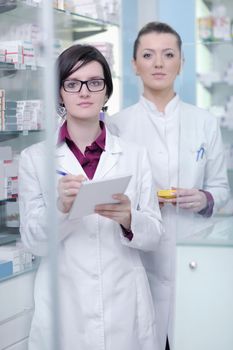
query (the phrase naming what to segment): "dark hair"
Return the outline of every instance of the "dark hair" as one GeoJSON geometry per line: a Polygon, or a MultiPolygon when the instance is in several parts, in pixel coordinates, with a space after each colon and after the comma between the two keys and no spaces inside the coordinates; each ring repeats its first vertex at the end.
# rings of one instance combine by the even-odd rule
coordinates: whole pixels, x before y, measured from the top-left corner
{"type": "Polygon", "coordinates": [[[58,97],[60,94],[60,89],[64,80],[81,67],[92,61],[96,61],[100,63],[103,69],[104,77],[106,85],[106,93],[109,99],[113,91],[113,86],[111,73],[110,68],[105,58],[100,51],[93,46],[89,45],[83,45],[77,44],[79,45],[74,45],[68,48],[61,53],[57,59],[56,65],[57,69],[58,79],[58,97]],[[77,66],[78,62],[82,63],[77,66]]]}
{"type": "Polygon", "coordinates": [[[141,28],[141,29],[138,33],[137,37],[134,43],[133,54],[133,58],[136,59],[136,56],[139,44],[140,38],[143,35],[155,32],[156,33],[165,33],[172,34],[176,37],[179,50],[181,52],[182,45],[182,41],[180,36],[172,27],[165,23],[161,22],[150,22],[141,28]]]}

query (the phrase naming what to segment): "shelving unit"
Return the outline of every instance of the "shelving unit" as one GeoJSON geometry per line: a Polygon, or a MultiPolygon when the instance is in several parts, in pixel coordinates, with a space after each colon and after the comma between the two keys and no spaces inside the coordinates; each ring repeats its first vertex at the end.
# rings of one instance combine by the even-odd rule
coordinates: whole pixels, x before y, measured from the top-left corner
{"type": "MultiPolygon", "coordinates": [[[[6,36],[9,29],[12,33],[16,28],[26,25],[35,25],[36,31],[36,36],[33,43],[36,57],[34,63],[0,62],[0,89],[5,89],[5,100],[13,101],[22,100],[43,100],[43,93],[42,89],[44,76],[43,44],[39,32],[41,26],[42,8],[38,5],[27,4],[24,0],[18,0],[4,11],[2,6],[0,13],[0,40],[3,36],[3,41],[7,40],[6,36]]],[[[56,47],[54,47],[54,58],[65,48],[69,46],[75,41],[88,41],[88,37],[92,43],[96,37],[99,40],[104,40],[101,34],[111,33],[108,39],[112,40],[116,47],[116,36],[112,36],[112,32],[117,33],[120,27],[116,24],[101,20],[91,18],[72,12],[53,8],[54,24],[54,40],[56,47]]],[[[43,140],[46,134],[40,129],[26,130],[15,130],[11,131],[5,130],[0,131],[0,146],[11,146],[13,151],[20,151],[24,148],[33,143],[43,140]]],[[[19,228],[14,229],[6,227],[4,221],[4,209],[6,200],[2,198],[0,208],[1,219],[0,228],[0,246],[19,239],[19,228]]],[[[114,72],[119,85],[119,57],[117,57],[115,63],[117,67],[114,72]]],[[[119,107],[119,94],[115,93],[114,108],[119,107]]],[[[11,32],[10,40],[24,40],[23,35],[14,37],[11,32]]],[[[30,33],[27,33],[27,40],[30,33]]],[[[8,112],[5,112],[6,117],[8,112]]]]}
{"type": "Polygon", "coordinates": [[[0,235],[0,245],[11,243],[15,242],[16,240],[20,239],[20,237],[18,229],[13,230],[16,232],[12,233],[9,233],[9,231],[5,232],[7,233],[1,232],[0,235]]]}
{"type": "Polygon", "coordinates": [[[205,108],[210,108],[214,105],[219,104],[220,99],[222,102],[222,107],[226,105],[227,99],[232,93],[233,82],[232,75],[229,70],[229,64],[233,65],[233,61],[231,59],[233,52],[233,31],[232,27],[233,11],[233,6],[231,2],[227,0],[222,1],[221,4],[216,0],[209,1],[197,0],[196,5],[197,26],[196,35],[197,39],[196,56],[196,64],[198,76],[197,93],[197,104],[205,108]],[[219,12],[223,12],[221,16],[220,16],[219,12]],[[225,75],[229,71],[229,76],[225,75]],[[226,89],[223,90],[224,84],[226,89]]]}
{"type": "MultiPolygon", "coordinates": [[[[16,57],[14,63],[9,61],[3,62],[4,53],[0,52],[0,90],[4,89],[5,101],[11,101],[13,106],[15,101],[44,100],[43,88],[45,79],[45,72],[47,68],[44,53],[43,35],[39,36],[42,25],[42,15],[44,10],[39,6],[32,6],[21,0],[13,1],[7,9],[0,5],[0,42],[14,40],[32,40],[36,59],[30,63],[18,62],[16,57]],[[35,29],[34,38],[27,29],[35,29]],[[20,36],[16,31],[20,28],[20,36]]],[[[0,299],[4,306],[1,310],[0,325],[0,349],[27,350],[27,342],[33,310],[33,289],[35,273],[38,265],[38,258],[32,257],[32,264],[28,268],[26,263],[23,269],[0,278],[0,299]]],[[[113,31],[116,35],[120,27],[114,23],[91,18],[75,13],[58,9],[53,9],[54,35],[54,59],[65,48],[71,45],[74,41],[89,40],[93,43],[93,38],[104,40],[101,36],[110,33],[108,39],[117,46],[116,36],[112,35],[113,31]]],[[[21,130],[5,130],[1,119],[14,115],[13,119],[17,119],[15,113],[11,110],[9,115],[5,110],[3,98],[0,111],[4,110],[5,114],[1,112],[0,139],[0,147],[11,146],[14,155],[26,147],[44,139],[48,130],[39,129],[26,127],[21,130]]],[[[6,209],[7,203],[15,204],[17,199],[11,199],[3,196],[0,200],[0,248],[8,248],[13,244],[20,244],[20,238],[16,214],[15,227],[8,227],[6,209]]],[[[118,56],[116,59],[114,70],[116,78],[119,84],[119,71],[118,56]]],[[[116,109],[119,104],[119,97],[117,94],[113,104],[116,109]]],[[[43,115],[43,103],[41,109],[43,115]]],[[[121,51],[118,46],[117,52],[121,51]]]]}
{"type": "Polygon", "coordinates": [[[100,20],[96,20],[88,17],[73,13],[62,10],[56,9],[55,12],[55,19],[56,33],[61,35],[67,32],[72,35],[72,39],[73,41],[85,38],[94,35],[102,33],[107,31],[109,26],[111,26],[114,24],[100,20]]]}
{"type": "Polygon", "coordinates": [[[233,180],[232,176],[233,158],[233,58],[233,3],[229,0],[224,0],[220,2],[216,0],[207,1],[203,0],[196,0],[196,7],[197,24],[196,33],[197,40],[196,51],[197,89],[196,87],[197,105],[206,109],[209,109],[212,114],[219,118],[228,166],[228,172],[231,189],[233,194],[233,180]]]}
{"type": "MultiPolygon", "coordinates": [[[[67,32],[72,35],[73,34],[75,40],[92,35],[107,31],[109,26],[116,25],[118,24],[114,23],[111,22],[98,19],[94,19],[89,17],[68,11],[54,8],[54,19],[56,32],[61,34],[67,32]]],[[[16,7],[10,9],[3,14],[7,15],[14,22],[15,20],[18,24],[27,22],[36,21],[41,17],[41,9],[40,4],[34,4],[29,5],[22,1],[18,0],[16,7]]]]}

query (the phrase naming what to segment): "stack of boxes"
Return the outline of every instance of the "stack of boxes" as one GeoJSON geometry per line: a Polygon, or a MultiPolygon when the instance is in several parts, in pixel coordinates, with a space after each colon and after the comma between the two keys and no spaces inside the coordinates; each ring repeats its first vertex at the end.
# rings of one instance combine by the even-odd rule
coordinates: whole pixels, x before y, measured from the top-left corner
{"type": "Polygon", "coordinates": [[[204,41],[227,41],[233,38],[232,20],[228,15],[226,7],[222,4],[218,4],[213,7],[210,16],[202,17],[198,19],[198,23],[199,37],[204,41]]]}
{"type": "Polygon", "coordinates": [[[18,201],[7,201],[5,204],[5,223],[6,227],[15,228],[19,227],[20,223],[19,218],[19,208],[18,201]]]}
{"type": "Polygon", "coordinates": [[[26,5],[33,6],[39,6],[41,4],[42,0],[22,0],[20,1],[26,4],[26,5]]]}
{"type": "Polygon", "coordinates": [[[4,125],[5,119],[5,91],[4,89],[0,89],[0,130],[4,130],[5,124],[4,125]]]}
{"type": "MultiPolygon", "coordinates": [[[[209,16],[203,17],[198,19],[198,24],[199,36],[201,40],[209,42],[216,42],[220,45],[224,42],[233,40],[233,19],[229,16],[229,12],[224,4],[213,4],[213,5],[209,16]]],[[[198,74],[199,81],[207,88],[212,87],[216,83],[221,83],[223,82],[229,85],[233,85],[233,62],[231,58],[225,71],[219,66],[217,71],[213,69],[210,72],[198,74]]],[[[220,125],[225,128],[233,130],[233,96],[229,96],[227,102],[217,105],[212,105],[210,108],[210,112],[217,116],[220,120],[220,125]]],[[[228,146],[227,153],[229,154],[231,153],[230,149],[228,146]]],[[[221,89],[221,86],[218,87],[221,89]]]]}
{"type": "Polygon", "coordinates": [[[13,274],[13,263],[12,261],[4,260],[0,259],[0,279],[5,278],[13,274]]]}
{"type": "Polygon", "coordinates": [[[25,23],[17,25],[12,24],[8,23],[10,24],[6,28],[1,28],[0,37],[0,41],[15,41],[19,40],[26,41],[30,41],[35,47],[41,40],[41,29],[39,25],[34,23],[25,23]]]}
{"type": "Polygon", "coordinates": [[[96,10],[96,4],[98,1],[99,0],[95,1],[77,0],[54,0],[53,3],[53,7],[58,9],[67,11],[84,15],[87,15],[92,14],[92,16],[90,17],[96,18],[97,13],[96,10]]]}
{"type": "MultiPolygon", "coordinates": [[[[16,200],[18,196],[18,158],[12,158],[12,152],[11,147],[7,146],[5,147],[0,147],[0,200],[13,199],[15,201],[10,201],[5,203],[6,212],[4,218],[4,224],[9,227],[19,227],[19,210],[18,203],[16,200]]],[[[0,260],[12,260],[7,258],[7,257],[0,254],[0,260]]],[[[4,269],[9,267],[4,266],[3,264],[2,268],[4,269]]],[[[1,216],[1,222],[3,219],[1,216]]],[[[1,245],[0,249],[2,249],[1,245]]]]}
{"type": "MultiPolygon", "coordinates": [[[[15,101],[5,101],[5,111],[4,109],[3,114],[4,118],[2,120],[2,128],[1,130],[5,131],[11,130],[11,125],[15,125],[16,123],[16,112],[17,102],[15,101]]],[[[17,130],[16,128],[13,130],[17,130]]]]}
{"type": "Polygon", "coordinates": [[[100,2],[99,0],[95,1],[92,0],[92,1],[79,0],[78,2],[77,0],[75,5],[74,3],[74,11],[79,14],[82,15],[97,19],[102,19],[104,10],[105,9],[101,8],[100,2]]]}
{"type": "Polygon", "coordinates": [[[13,157],[12,148],[9,146],[2,146],[4,147],[0,147],[0,200],[4,200],[8,199],[17,198],[18,196],[18,157],[17,155],[13,157]]]}
{"type": "Polygon", "coordinates": [[[35,130],[39,130],[44,129],[45,123],[42,111],[42,100],[29,100],[9,101],[5,101],[5,91],[0,89],[0,118],[1,116],[0,125],[0,131],[12,131],[35,130]]]}
{"type": "Polygon", "coordinates": [[[17,243],[5,245],[0,246],[0,278],[8,276],[12,274],[16,274],[21,272],[27,269],[32,267],[33,257],[32,253],[27,251],[20,242],[17,243]]]}
{"type": "Polygon", "coordinates": [[[11,40],[9,41],[0,41],[0,49],[2,53],[1,55],[3,60],[5,54],[5,62],[10,62],[16,64],[23,64],[31,66],[35,66],[36,64],[36,59],[35,50],[33,45],[31,41],[19,40],[11,40]]]}
{"type": "Polygon", "coordinates": [[[6,51],[4,49],[0,49],[0,62],[6,62],[6,51]]]}
{"type": "MultiPolygon", "coordinates": [[[[30,23],[26,23],[19,26],[9,26],[8,31],[0,33],[0,62],[15,63],[20,69],[21,65],[30,66],[34,68],[37,66],[44,66],[43,56],[43,52],[40,50],[43,46],[43,37],[42,32],[40,28],[37,24],[30,23]]],[[[57,39],[54,44],[54,57],[57,57],[61,50],[61,40],[57,39]]]]}
{"type": "Polygon", "coordinates": [[[16,104],[15,117],[14,121],[10,124],[6,124],[6,130],[37,130],[44,129],[45,123],[43,116],[42,109],[42,101],[40,100],[20,100],[15,102],[16,104]]]}
{"type": "Polygon", "coordinates": [[[85,16],[115,23],[119,23],[119,0],[88,0],[90,1],[82,0],[54,0],[53,3],[54,8],[56,8],[67,11],[79,14],[85,16]]]}
{"type": "MultiPolygon", "coordinates": [[[[13,155],[12,148],[9,146],[0,147],[0,201],[10,199],[14,201],[7,201],[5,204],[6,211],[5,220],[5,225],[8,227],[19,227],[19,211],[17,199],[18,195],[18,155],[13,155]]],[[[15,274],[32,267],[32,263],[33,259],[32,253],[28,252],[21,243],[13,243],[15,244],[3,245],[0,246],[0,278],[4,278],[13,274],[15,274]]]]}

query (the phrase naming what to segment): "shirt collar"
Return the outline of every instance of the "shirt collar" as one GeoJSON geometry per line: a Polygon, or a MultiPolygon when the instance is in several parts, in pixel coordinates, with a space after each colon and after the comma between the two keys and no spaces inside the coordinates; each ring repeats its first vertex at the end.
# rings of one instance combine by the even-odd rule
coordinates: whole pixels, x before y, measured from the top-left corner
{"type": "MultiPolygon", "coordinates": [[[[59,145],[64,142],[66,142],[66,139],[72,141],[67,128],[67,121],[65,121],[60,128],[60,129],[58,134],[57,145],[59,145]]],[[[91,144],[96,144],[103,150],[105,150],[106,132],[106,130],[105,125],[103,121],[100,121],[101,134],[97,137],[97,139],[91,144]]]]}

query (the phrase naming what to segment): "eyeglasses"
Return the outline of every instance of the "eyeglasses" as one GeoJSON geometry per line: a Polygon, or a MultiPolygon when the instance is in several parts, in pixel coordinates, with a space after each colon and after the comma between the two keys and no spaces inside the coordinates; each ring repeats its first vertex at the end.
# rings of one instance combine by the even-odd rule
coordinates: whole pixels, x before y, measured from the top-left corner
{"type": "Polygon", "coordinates": [[[85,84],[87,88],[90,92],[95,92],[102,91],[105,87],[105,79],[92,79],[90,80],[85,81],[77,80],[64,80],[62,84],[63,87],[66,92],[72,92],[70,93],[80,92],[82,88],[83,85],[85,84]]]}

